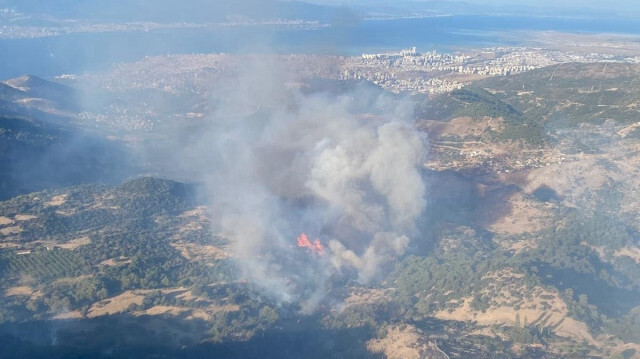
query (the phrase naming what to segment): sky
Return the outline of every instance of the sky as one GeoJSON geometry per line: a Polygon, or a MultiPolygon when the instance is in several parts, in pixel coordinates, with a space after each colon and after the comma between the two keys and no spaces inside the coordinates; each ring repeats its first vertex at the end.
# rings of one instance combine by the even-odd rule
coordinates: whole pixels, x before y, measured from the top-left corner
{"type": "Polygon", "coordinates": [[[640,3],[636,0],[615,0],[611,1],[591,0],[519,0],[515,1],[503,0],[465,0],[464,2],[475,4],[504,5],[511,5],[515,4],[536,6],[541,7],[575,7],[580,8],[580,7],[603,8],[614,10],[621,10],[625,8],[632,8],[635,10],[640,9],[640,3]]]}
{"type": "MultiPolygon", "coordinates": [[[[441,3],[446,2],[452,3],[457,2],[461,2],[469,4],[495,6],[526,5],[540,7],[573,7],[580,8],[585,7],[607,9],[617,11],[624,11],[628,9],[636,11],[640,11],[640,3],[636,0],[613,0],[604,2],[600,0],[462,0],[458,1],[452,0],[440,0],[436,1],[432,0],[412,0],[402,2],[411,2],[425,4],[431,2],[441,3]]],[[[347,5],[376,5],[395,6],[400,2],[395,0],[306,0],[310,2],[322,4],[347,5]]]]}

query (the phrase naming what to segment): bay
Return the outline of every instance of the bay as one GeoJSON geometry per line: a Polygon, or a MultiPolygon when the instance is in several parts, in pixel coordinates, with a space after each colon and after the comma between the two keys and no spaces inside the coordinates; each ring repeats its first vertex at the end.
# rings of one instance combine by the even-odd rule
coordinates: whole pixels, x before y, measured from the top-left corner
{"type": "Polygon", "coordinates": [[[640,22],[629,19],[605,19],[560,17],[455,15],[435,17],[383,20],[366,20],[354,24],[311,29],[256,25],[218,28],[187,28],[141,32],[111,32],[75,33],[66,35],[28,39],[10,39],[0,40],[0,78],[5,79],[27,74],[49,77],[65,73],[79,74],[84,72],[105,70],[118,63],[140,60],[146,56],[173,54],[206,53],[298,53],[348,55],[396,50],[413,46],[424,52],[433,50],[444,51],[495,46],[516,46],[520,44],[517,38],[512,36],[500,36],[518,31],[557,31],[577,33],[597,33],[640,34],[640,22]]]}

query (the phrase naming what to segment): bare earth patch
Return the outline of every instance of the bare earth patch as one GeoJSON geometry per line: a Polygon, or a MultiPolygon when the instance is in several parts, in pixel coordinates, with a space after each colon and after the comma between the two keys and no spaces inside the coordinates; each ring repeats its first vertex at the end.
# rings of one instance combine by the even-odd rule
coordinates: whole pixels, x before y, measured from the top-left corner
{"type": "Polygon", "coordinates": [[[443,320],[474,321],[479,325],[515,325],[517,315],[524,322],[525,318],[530,325],[537,325],[541,323],[546,327],[551,327],[558,336],[568,337],[581,341],[586,341],[593,345],[600,346],[590,333],[585,323],[581,322],[569,317],[569,311],[567,306],[556,291],[550,291],[540,287],[536,287],[529,290],[523,285],[504,273],[492,274],[484,278],[492,278],[493,294],[486,288],[481,294],[492,297],[493,302],[486,311],[478,311],[472,308],[471,304],[473,297],[462,298],[457,307],[452,310],[447,309],[436,312],[435,317],[443,320]],[[523,298],[514,298],[511,293],[521,293],[523,298]]]}
{"type": "Polygon", "coordinates": [[[144,311],[144,314],[149,315],[165,315],[178,316],[185,312],[191,310],[188,308],[179,307],[171,306],[154,306],[144,311]]]}
{"type": "Polygon", "coordinates": [[[34,293],[34,289],[28,286],[20,286],[16,287],[12,287],[6,290],[5,293],[5,297],[14,296],[30,296],[34,293]]]}
{"type": "Polygon", "coordinates": [[[90,275],[79,275],[81,276],[73,277],[68,277],[60,278],[55,281],[56,284],[65,284],[67,285],[77,283],[85,279],[91,278],[94,276],[90,275]]]}
{"type": "Polygon", "coordinates": [[[26,221],[38,218],[37,216],[33,215],[22,214],[18,214],[14,217],[16,221],[26,221]]]}
{"type": "Polygon", "coordinates": [[[105,260],[100,263],[100,265],[111,266],[115,267],[118,266],[124,265],[132,262],[131,258],[121,256],[123,257],[116,258],[112,258],[105,260]]]}
{"type": "Polygon", "coordinates": [[[384,354],[387,359],[420,359],[424,358],[435,359],[446,359],[449,357],[443,352],[433,343],[429,342],[425,339],[423,334],[419,332],[416,328],[410,325],[404,325],[400,326],[395,326],[387,329],[387,335],[382,339],[374,339],[367,342],[367,349],[372,352],[384,354]]]}
{"type": "Polygon", "coordinates": [[[356,305],[369,304],[377,302],[384,300],[389,297],[386,291],[378,289],[360,288],[355,288],[345,300],[346,305],[356,305]]]}
{"type": "Polygon", "coordinates": [[[622,138],[626,138],[628,134],[638,128],[640,128],[640,122],[637,122],[633,124],[622,129],[623,130],[618,131],[618,135],[622,137],[622,138]]]}
{"type": "Polygon", "coordinates": [[[1,242],[0,245],[0,249],[15,249],[20,248],[20,244],[15,242],[8,241],[6,242],[1,242]]]}
{"type": "Polygon", "coordinates": [[[636,262],[640,264],[640,248],[634,247],[626,247],[621,249],[614,252],[614,256],[619,257],[624,256],[629,257],[636,261],[636,262]]]}
{"type": "Polygon", "coordinates": [[[201,301],[206,302],[210,300],[210,299],[200,296],[194,295],[192,291],[188,290],[176,296],[178,298],[187,301],[192,301],[196,302],[197,301],[201,301]]]}
{"type": "Polygon", "coordinates": [[[4,226],[5,225],[10,225],[14,223],[14,221],[13,220],[9,218],[4,216],[0,216],[0,225],[4,226]]]}
{"type": "Polygon", "coordinates": [[[7,227],[0,229],[0,234],[4,235],[5,236],[9,236],[9,235],[21,233],[24,230],[19,226],[10,226],[12,227],[7,227]]]}
{"type": "Polygon", "coordinates": [[[88,236],[84,236],[84,237],[79,238],[69,241],[65,243],[56,245],[56,247],[62,248],[63,249],[72,250],[82,246],[90,244],[91,242],[90,238],[88,236]]]}
{"type": "Polygon", "coordinates": [[[67,202],[66,201],[68,196],[67,194],[64,194],[60,195],[52,197],[50,201],[46,202],[45,203],[46,206],[60,206],[67,202]]]}
{"type": "Polygon", "coordinates": [[[218,305],[212,304],[203,308],[194,308],[174,306],[164,306],[160,305],[152,307],[146,310],[135,312],[135,315],[166,315],[176,317],[180,316],[187,320],[191,320],[198,319],[208,321],[212,319],[214,314],[220,312],[235,312],[241,309],[239,306],[230,304],[224,305],[218,305]]]}
{"type": "Polygon", "coordinates": [[[470,135],[483,135],[484,130],[480,124],[481,123],[486,126],[488,124],[484,121],[474,121],[472,117],[460,117],[451,119],[442,134],[445,135],[457,135],[462,137],[466,137],[470,135]]]}
{"type": "Polygon", "coordinates": [[[206,311],[202,309],[194,309],[191,313],[186,319],[190,320],[197,319],[208,321],[212,318],[211,314],[206,311]]]}
{"type": "Polygon", "coordinates": [[[544,228],[550,219],[552,205],[531,200],[526,198],[520,193],[515,193],[509,200],[509,204],[511,208],[511,213],[500,218],[489,226],[489,230],[500,234],[513,235],[536,232],[544,228]]]}
{"type": "Polygon", "coordinates": [[[199,206],[192,210],[183,212],[183,213],[178,216],[181,218],[186,218],[195,217],[200,220],[205,221],[209,218],[207,217],[206,212],[206,207],[203,206],[199,206]]]}
{"type": "Polygon", "coordinates": [[[640,359],[640,345],[638,344],[631,343],[627,343],[622,345],[620,345],[615,352],[620,353],[631,350],[635,352],[631,358],[629,359],[640,359]]]}
{"type": "Polygon", "coordinates": [[[75,208],[67,210],[56,210],[55,213],[62,216],[66,216],[66,217],[74,215],[77,212],[75,208]]]}
{"type": "Polygon", "coordinates": [[[510,174],[515,171],[526,170],[540,167],[547,163],[556,163],[561,161],[565,155],[557,151],[546,148],[533,147],[519,140],[504,140],[496,141],[491,132],[500,133],[504,131],[504,119],[486,117],[475,119],[468,117],[458,117],[445,122],[432,120],[424,120],[418,125],[429,134],[431,155],[425,165],[429,169],[439,170],[469,168],[481,168],[485,170],[491,170],[496,174],[510,174]]]}
{"type": "Polygon", "coordinates": [[[30,243],[29,247],[31,248],[42,247],[46,247],[50,249],[57,245],[57,242],[54,240],[38,240],[30,243]]]}
{"type": "Polygon", "coordinates": [[[603,167],[596,156],[580,154],[571,158],[571,161],[567,161],[560,163],[552,163],[547,166],[536,169],[530,172],[528,178],[528,182],[524,189],[528,193],[532,193],[538,188],[545,185],[556,191],[560,197],[564,198],[564,204],[571,207],[575,207],[595,204],[585,202],[586,195],[590,191],[596,191],[611,180],[618,181],[622,179],[620,173],[615,172],[603,167]]]}
{"type": "Polygon", "coordinates": [[[494,330],[489,326],[485,327],[482,327],[475,330],[469,333],[469,335],[474,336],[498,337],[504,340],[508,340],[507,336],[503,334],[501,335],[494,330]]]}
{"type": "Polygon", "coordinates": [[[185,237],[184,235],[190,232],[199,231],[203,230],[205,225],[209,222],[206,207],[200,206],[192,210],[184,212],[177,217],[186,220],[176,229],[178,229],[177,233],[171,238],[176,241],[181,241],[185,237]]]}
{"type": "Polygon", "coordinates": [[[79,311],[71,311],[67,312],[61,313],[53,317],[53,319],[58,320],[78,319],[82,319],[83,317],[81,312],[79,311]]]}
{"type": "Polygon", "coordinates": [[[115,205],[111,205],[110,206],[109,201],[113,200],[116,197],[112,194],[108,194],[102,195],[94,194],[94,199],[93,204],[88,208],[91,209],[107,209],[116,210],[120,209],[120,207],[115,205]]]}
{"type": "Polygon", "coordinates": [[[588,243],[584,241],[580,244],[589,248],[598,254],[601,260],[606,261],[606,247],[602,246],[593,246],[588,244],[588,243]]]}
{"type": "Polygon", "coordinates": [[[213,261],[225,259],[229,257],[229,253],[223,249],[214,246],[208,245],[201,245],[193,243],[185,243],[182,242],[178,243],[171,243],[171,246],[175,248],[180,252],[183,257],[189,260],[202,261],[213,261]]]}
{"type": "Polygon", "coordinates": [[[494,239],[494,242],[499,245],[506,250],[511,251],[517,254],[526,251],[537,248],[538,244],[533,240],[522,240],[514,241],[494,239]]]}
{"type": "Polygon", "coordinates": [[[487,127],[488,127],[495,131],[500,131],[503,127],[503,119],[492,119],[487,117],[480,119],[474,119],[471,117],[466,116],[454,118],[446,122],[430,120],[423,121],[421,125],[426,129],[439,137],[456,136],[463,138],[469,136],[481,136],[485,134],[487,127]]]}
{"type": "Polygon", "coordinates": [[[581,245],[585,246],[596,252],[602,261],[606,262],[611,263],[611,262],[607,255],[608,253],[613,255],[615,257],[628,257],[640,264],[640,248],[636,247],[626,247],[619,249],[612,253],[604,246],[596,246],[590,245],[586,242],[581,242],[581,245]]]}
{"type": "Polygon", "coordinates": [[[120,295],[100,301],[92,305],[88,312],[87,317],[91,318],[110,314],[114,314],[124,312],[131,304],[141,305],[145,296],[137,291],[126,291],[120,295]]]}

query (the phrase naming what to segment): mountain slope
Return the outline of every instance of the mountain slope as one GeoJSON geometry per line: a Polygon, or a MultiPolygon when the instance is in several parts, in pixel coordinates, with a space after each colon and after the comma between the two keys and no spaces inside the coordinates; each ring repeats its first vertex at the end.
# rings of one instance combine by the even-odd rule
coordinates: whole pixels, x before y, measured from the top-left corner
{"type": "Polygon", "coordinates": [[[67,86],[57,83],[45,80],[39,77],[31,75],[25,75],[20,77],[4,81],[3,85],[8,86],[20,92],[10,92],[19,95],[16,97],[0,95],[0,99],[7,101],[14,101],[27,98],[47,100],[62,110],[73,111],[78,111],[78,103],[77,94],[75,90],[67,86]]]}
{"type": "Polygon", "coordinates": [[[133,162],[128,159],[125,150],[119,143],[110,141],[98,136],[78,130],[67,128],[28,118],[8,117],[0,116],[0,182],[0,199],[6,199],[16,195],[46,188],[55,188],[74,184],[100,182],[107,183],[119,180],[129,173],[133,162]]]}

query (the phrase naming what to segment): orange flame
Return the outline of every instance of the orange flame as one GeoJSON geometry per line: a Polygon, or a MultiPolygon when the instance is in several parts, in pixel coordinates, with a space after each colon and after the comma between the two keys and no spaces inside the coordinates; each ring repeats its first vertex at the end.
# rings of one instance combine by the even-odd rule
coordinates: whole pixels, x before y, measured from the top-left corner
{"type": "Polygon", "coordinates": [[[303,233],[299,235],[297,239],[297,243],[298,247],[307,248],[311,251],[316,253],[319,255],[323,255],[324,253],[324,249],[320,241],[319,240],[315,240],[313,244],[310,242],[306,234],[304,233],[303,233]]]}
{"type": "Polygon", "coordinates": [[[312,246],[306,234],[304,233],[302,233],[297,239],[297,243],[299,247],[304,247],[311,248],[312,246]]]}
{"type": "Polygon", "coordinates": [[[324,249],[320,241],[319,240],[315,240],[314,245],[314,249],[319,255],[323,255],[324,253],[324,249]]]}

